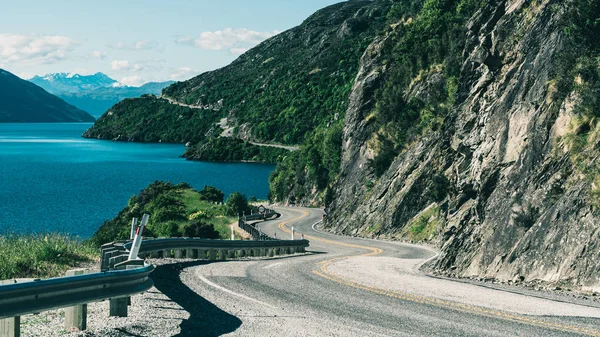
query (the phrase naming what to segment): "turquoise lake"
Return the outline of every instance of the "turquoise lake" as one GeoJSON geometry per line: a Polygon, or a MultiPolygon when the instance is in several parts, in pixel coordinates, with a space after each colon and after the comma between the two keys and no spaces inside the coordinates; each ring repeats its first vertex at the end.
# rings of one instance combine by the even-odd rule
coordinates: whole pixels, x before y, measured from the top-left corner
{"type": "Polygon", "coordinates": [[[243,163],[213,163],[188,161],[179,157],[185,150],[184,145],[128,143],[86,139],[79,137],[92,123],[61,123],[57,124],[0,124],[0,233],[15,232],[56,232],[67,233],[84,238],[90,237],[103,222],[114,217],[127,203],[128,199],[154,181],[186,182],[200,190],[207,184],[222,189],[226,196],[235,191],[259,198],[266,198],[268,193],[268,177],[275,165],[243,163]]]}

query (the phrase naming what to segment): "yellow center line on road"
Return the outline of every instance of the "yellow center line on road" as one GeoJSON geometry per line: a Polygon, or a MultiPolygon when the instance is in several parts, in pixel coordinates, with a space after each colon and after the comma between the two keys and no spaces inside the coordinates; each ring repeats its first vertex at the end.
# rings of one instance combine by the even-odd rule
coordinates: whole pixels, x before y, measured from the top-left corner
{"type": "MultiPolygon", "coordinates": [[[[431,305],[492,318],[500,319],[508,321],[561,331],[577,333],[592,336],[600,337],[600,330],[596,330],[547,321],[492,309],[485,308],[441,299],[379,288],[359,282],[332,272],[327,269],[332,263],[354,257],[359,257],[374,256],[383,253],[383,250],[378,248],[346,243],[305,235],[307,239],[333,245],[351,248],[363,249],[369,251],[368,253],[335,258],[319,262],[320,268],[313,270],[313,273],[324,278],[344,285],[382,295],[407,301],[423,304],[431,305]]],[[[296,218],[283,222],[278,225],[279,229],[287,233],[291,233],[291,231],[285,227],[289,223],[297,221],[308,216],[309,212],[300,210],[303,214],[296,218]]]]}

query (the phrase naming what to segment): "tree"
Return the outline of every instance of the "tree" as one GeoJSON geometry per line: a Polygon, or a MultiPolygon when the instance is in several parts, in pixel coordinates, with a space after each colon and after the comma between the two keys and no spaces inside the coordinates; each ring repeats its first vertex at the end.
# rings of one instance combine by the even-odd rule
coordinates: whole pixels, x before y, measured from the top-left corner
{"type": "Polygon", "coordinates": [[[224,193],[216,188],[211,186],[205,186],[203,190],[199,191],[200,196],[200,200],[204,200],[214,202],[222,203],[224,198],[224,193]]]}
{"type": "Polygon", "coordinates": [[[184,229],[184,235],[187,237],[196,237],[212,239],[218,239],[221,235],[214,229],[214,225],[198,221],[199,222],[194,222],[185,226],[184,229]]]}
{"type": "Polygon", "coordinates": [[[242,215],[243,213],[250,214],[250,207],[247,200],[246,196],[238,192],[233,192],[228,198],[226,202],[226,211],[229,216],[242,215]]]}

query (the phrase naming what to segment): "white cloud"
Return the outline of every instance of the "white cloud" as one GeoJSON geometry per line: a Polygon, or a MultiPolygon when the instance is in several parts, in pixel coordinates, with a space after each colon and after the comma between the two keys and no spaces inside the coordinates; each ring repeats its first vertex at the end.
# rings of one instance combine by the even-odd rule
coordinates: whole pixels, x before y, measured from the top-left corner
{"type": "Polygon", "coordinates": [[[120,81],[122,83],[129,86],[140,86],[144,84],[145,82],[143,78],[139,76],[125,76],[127,77],[123,77],[120,81]]]}
{"type": "Polygon", "coordinates": [[[174,69],[172,70],[171,79],[174,80],[186,80],[196,75],[197,75],[197,71],[191,68],[187,67],[179,67],[181,68],[174,69]]]}
{"type": "Polygon", "coordinates": [[[99,50],[95,50],[89,55],[92,56],[94,58],[103,60],[106,59],[107,55],[105,52],[97,51],[99,50]]]}
{"type": "Polygon", "coordinates": [[[131,67],[129,61],[125,60],[113,60],[112,63],[112,70],[127,70],[131,67]]]}
{"type": "Polygon", "coordinates": [[[144,40],[138,40],[140,41],[129,42],[119,41],[113,44],[108,45],[109,48],[117,49],[122,50],[144,50],[157,49],[161,46],[157,42],[144,40]]]}
{"type": "Polygon", "coordinates": [[[111,66],[112,70],[123,71],[130,71],[137,72],[145,70],[150,67],[152,67],[150,62],[146,62],[140,61],[140,63],[133,63],[133,64],[126,60],[114,60],[111,62],[111,66]]]}
{"type": "Polygon", "coordinates": [[[202,32],[198,38],[193,38],[189,36],[180,37],[175,40],[176,43],[181,44],[189,44],[205,50],[218,50],[229,49],[233,54],[238,54],[252,47],[270,37],[280,33],[279,31],[263,32],[254,31],[244,28],[239,29],[225,28],[226,29],[212,32],[208,31],[202,32]]]}
{"type": "Polygon", "coordinates": [[[230,50],[232,54],[236,55],[240,55],[244,53],[250,49],[251,48],[231,48],[230,50]]]}
{"type": "Polygon", "coordinates": [[[78,45],[73,39],[64,36],[42,35],[33,35],[11,34],[0,34],[0,63],[14,63],[39,64],[43,63],[48,64],[59,62],[66,59],[69,52],[70,52],[78,45]]]}

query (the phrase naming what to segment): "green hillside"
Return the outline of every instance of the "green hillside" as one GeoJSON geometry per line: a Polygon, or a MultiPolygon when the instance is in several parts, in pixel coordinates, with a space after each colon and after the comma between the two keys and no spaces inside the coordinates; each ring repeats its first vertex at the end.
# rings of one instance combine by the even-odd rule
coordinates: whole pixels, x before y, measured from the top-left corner
{"type": "Polygon", "coordinates": [[[67,103],[61,99],[55,96],[50,94],[43,89],[32,83],[24,80],[4,70],[0,69],[0,122],[9,123],[19,123],[28,122],[32,123],[49,122],[93,122],[95,119],[87,113],[67,103]]]}

